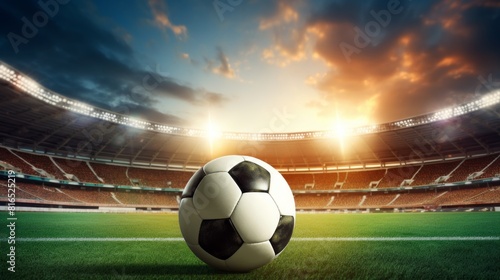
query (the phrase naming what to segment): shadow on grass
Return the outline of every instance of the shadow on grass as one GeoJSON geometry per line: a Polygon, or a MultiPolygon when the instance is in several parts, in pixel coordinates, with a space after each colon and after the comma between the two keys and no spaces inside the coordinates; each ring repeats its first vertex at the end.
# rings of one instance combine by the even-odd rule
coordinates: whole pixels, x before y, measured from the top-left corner
{"type": "Polygon", "coordinates": [[[233,273],[217,270],[206,265],[200,264],[200,265],[166,264],[165,265],[159,264],[135,264],[125,265],[121,264],[111,265],[106,265],[84,265],[60,267],[58,268],[65,271],[71,271],[71,273],[85,275],[91,274],[95,276],[113,276],[117,277],[124,276],[146,276],[144,277],[152,276],[185,275],[213,275],[211,276],[220,275],[232,275],[233,273]]]}

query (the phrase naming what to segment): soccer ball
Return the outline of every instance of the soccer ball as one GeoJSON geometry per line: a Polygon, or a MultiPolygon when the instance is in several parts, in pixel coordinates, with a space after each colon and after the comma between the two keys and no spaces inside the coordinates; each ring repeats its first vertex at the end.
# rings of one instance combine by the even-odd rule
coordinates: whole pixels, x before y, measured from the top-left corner
{"type": "Polygon", "coordinates": [[[270,262],[281,253],[291,239],[295,223],[295,205],[293,195],[286,181],[281,174],[268,164],[261,160],[252,157],[231,155],[218,158],[209,162],[195,173],[188,182],[182,194],[179,211],[179,223],[182,234],[188,246],[196,256],[209,265],[222,270],[242,272],[251,270],[262,266],[270,262]]]}

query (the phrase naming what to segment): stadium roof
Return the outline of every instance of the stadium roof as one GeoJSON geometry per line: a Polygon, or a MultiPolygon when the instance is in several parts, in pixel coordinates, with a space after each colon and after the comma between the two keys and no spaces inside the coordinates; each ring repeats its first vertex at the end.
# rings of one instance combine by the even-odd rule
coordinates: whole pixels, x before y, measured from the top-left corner
{"type": "Polygon", "coordinates": [[[496,153],[500,151],[500,91],[493,92],[478,100],[429,114],[375,126],[346,129],[342,131],[321,131],[286,133],[235,133],[183,128],[133,119],[125,115],[100,109],[66,98],[43,87],[8,66],[0,66],[0,90],[2,98],[0,102],[0,145],[59,156],[76,157],[99,161],[177,169],[195,169],[215,157],[230,154],[241,154],[250,155],[263,159],[279,169],[292,171],[331,170],[346,168],[375,167],[391,165],[402,165],[431,160],[441,160],[478,154],[496,153]]]}

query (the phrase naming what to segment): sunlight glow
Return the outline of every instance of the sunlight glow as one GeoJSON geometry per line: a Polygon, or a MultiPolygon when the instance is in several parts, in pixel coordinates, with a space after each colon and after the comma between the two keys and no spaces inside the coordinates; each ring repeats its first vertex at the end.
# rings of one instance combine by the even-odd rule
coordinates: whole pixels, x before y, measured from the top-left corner
{"type": "Polygon", "coordinates": [[[214,142],[218,139],[222,137],[222,132],[218,131],[217,128],[212,119],[211,113],[209,111],[208,116],[208,121],[206,131],[206,136],[208,140],[209,146],[210,155],[213,155],[214,151],[214,142]]]}
{"type": "Polygon", "coordinates": [[[331,137],[337,140],[342,154],[345,154],[347,148],[346,144],[348,139],[351,134],[352,136],[352,128],[348,125],[348,121],[347,121],[343,119],[339,116],[338,110],[337,109],[335,121],[333,127],[331,131],[331,137]]]}

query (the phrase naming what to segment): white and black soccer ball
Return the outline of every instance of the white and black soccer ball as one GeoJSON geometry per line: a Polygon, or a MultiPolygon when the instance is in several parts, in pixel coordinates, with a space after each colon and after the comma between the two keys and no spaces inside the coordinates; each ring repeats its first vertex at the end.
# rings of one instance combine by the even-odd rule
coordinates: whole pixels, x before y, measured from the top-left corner
{"type": "Polygon", "coordinates": [[[188,182],[183,192],[179,210],[179,223],[182,234],[188,246],[197,257],[209,265],[218,269],[230,271],[248,271],[262,266],[270,262],[283,251],[291,238],[295,223],[295,205],[293,195],[288,184],[280,173],[264,161],[248,156],[224,156],[209,162],[195,173],[188,182]]]}

